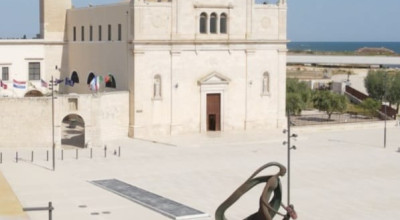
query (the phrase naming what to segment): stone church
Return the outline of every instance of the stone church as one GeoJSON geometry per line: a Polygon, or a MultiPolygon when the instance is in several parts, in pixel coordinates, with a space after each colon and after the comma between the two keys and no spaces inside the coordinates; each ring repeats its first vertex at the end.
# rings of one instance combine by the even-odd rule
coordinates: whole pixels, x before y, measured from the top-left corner
{"type": "MultiPolygon", "coordinates": [[[[287,5],[285,0],[279,0],[273,3],[260,3],[256,0],[128,0],[114,4],[76,8],[72,7],[71,0],[41,0],[41,34],[43,53],[42,59],[38,61],[41,66],[40,79],[49,79],[56,69],[59,79],[78,77],[80,82],[72,86],[61,84],[59,90],[62,94],[91,94],[98,96],[115,91],[129,91],[129,120],[126,124],[126,131],[130,137],[146,137],[156,135],[168,135],[214,131],[246,130],[275,128],[283,126],[285,121],[285,95],[287,36],[286,31],[287,5]],[[115,81],[115,88],[105,87],[101,80],[96,90],[91,89],[92,77],[111,75],[115,81]]],[[[28,70],[22,70],[20,78],[28,80],[28,70]]],[[[36,78],[32,83],[39,83],[36,78]]]]}

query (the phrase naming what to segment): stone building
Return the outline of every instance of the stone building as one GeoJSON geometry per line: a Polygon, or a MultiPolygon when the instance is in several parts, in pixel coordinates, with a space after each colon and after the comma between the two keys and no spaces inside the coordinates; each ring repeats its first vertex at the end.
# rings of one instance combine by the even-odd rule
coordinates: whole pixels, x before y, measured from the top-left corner
{"type": "MultiPolygon", "coordinates": [[[[258,4],[256,0],[138,0],[124,1],[115,4],[77,8],[71,7],[71,0],[41,0],[41,39],[22,42],[8,42],[0,41],[0,48],[37,47],[37,53],[28,57],[17,54],[15,60],[8,61],[0,54],[0,65],[9,64],[11,76],[15,67],[14,63],[23,63],[25,67],[33,60],[41,65],[40,79],[48,80],[53,76],[57,78],[71,78],[73,73],[81,81],[72,87],[62,84],[59,89],[60,93],[71,94],[95,93],[99,95],[117,90],[129,91],[129,121],[127,131],[131,137],[146,137],[154,135],[167,135],[213,131],[241,130],[273,128],[283,126],[285,119],[286,48],[287,40],[286,30],[287,8],[286,1],[280,0],[271,4],[258,4]],[[116,88],[108,88],[101,84],[99,90],[95,92],[89,89],[89,76],[106,76],[110,74],[115,78],[116,88]]],[[[30,80],[28,68],[18,71],[19,80],[31,81],[36,88],[40,88],[38,78],[30,80]]],[[[16,95],[22,96],[26,93],[20,92],[16,95]]]]}

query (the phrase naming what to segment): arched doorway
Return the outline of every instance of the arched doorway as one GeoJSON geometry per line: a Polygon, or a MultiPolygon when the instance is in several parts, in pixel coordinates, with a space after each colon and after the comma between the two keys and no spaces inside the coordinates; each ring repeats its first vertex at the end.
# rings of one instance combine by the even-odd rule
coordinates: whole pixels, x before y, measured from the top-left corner
{"type": "Polygon", "coordinates": [[[68,147],[77,147],[84,148],[85,146],[85,124],[83,119],[81,116],[74,114],[70,114],[65,117],[62,121],[61,130],[62,139],[61,140],[61,144],[68,147]]]}
{"type": "Polygon", "coordinates": [[[32,91],[28,91],[25,95],[24,97],[42,97],[43,95],[40,91],[36,90],[30,90],[32,91]]]}

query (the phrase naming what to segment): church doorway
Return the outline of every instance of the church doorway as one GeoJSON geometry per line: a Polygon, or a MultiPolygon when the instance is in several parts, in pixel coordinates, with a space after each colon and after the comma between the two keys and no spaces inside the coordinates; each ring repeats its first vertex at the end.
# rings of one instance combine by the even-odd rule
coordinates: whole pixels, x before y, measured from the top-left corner
{"type": "Polygon", "coordinates": [[[207,94],[207,111],[206,115],[207,127],[207,131],[220,131],[221,129],[221,94],[207,94]]]}
{"type": "Polygon", "coordinates": [[[62,121],[62,126],[61,130],[62,134],[61,144],[66,147],[75,147],[84,148],[85,146],[85,124],[83,119],[81,116],[74,114],[70,114],[65,117],[62,121]]]}

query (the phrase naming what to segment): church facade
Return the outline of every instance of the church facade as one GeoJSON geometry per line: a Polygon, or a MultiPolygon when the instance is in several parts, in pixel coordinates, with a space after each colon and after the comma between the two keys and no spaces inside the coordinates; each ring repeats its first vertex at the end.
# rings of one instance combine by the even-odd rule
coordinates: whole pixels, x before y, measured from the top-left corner
{"type": "Polygon", "coordinates": [[[44,48],[53,46],[58,48],[48,63],[43,56],[42,64],[47,72],[43,71],[42,76],[48,80],[55,67],[60,78],[78,76],[80,81],[72,86],[62,84],[59,89],[61,93],[74,94],[92,93],[99,95],[117,90],[129,91],[129,122],[127,122],[127,133],[132,137],[148,137],[154,135],[168,135],[214,131],[245,130],[275,128],[283,126],[285,121],[285,96],[287,36],[286,31],[287,8],[286,1],[280,0],[272,4],[259,4],[254,0],[134,0],[109,5],[93,6],[83,8],[72,8],[70,0],[41,0],[41,35],[44,48]],[[110,76],[114,76],[116,88],[104,87],[104,83],[94,91],[89,89],[93,76],[110,76]]]}

